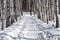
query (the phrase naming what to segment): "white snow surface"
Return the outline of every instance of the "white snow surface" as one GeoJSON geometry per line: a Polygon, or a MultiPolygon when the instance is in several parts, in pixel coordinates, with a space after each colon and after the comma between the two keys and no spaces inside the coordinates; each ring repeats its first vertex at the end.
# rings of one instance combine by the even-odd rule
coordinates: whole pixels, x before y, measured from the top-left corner
{"type": "MultiPolygon", "coordinates": [[[[0,34],[0,39],[3,40],[47,40],[45,39],[50,38],[46,36],[50,36],[46,34],[55,35],[60,35],[60,29],[53,29],[55,28],[51,25],[53,24],[47,24],[43,22],[36,17],[34,16],[30,16],[28,12],[27,15],[25,11],[24,13],[24,16],[20,17],[22,18],[20,19],[16,22],[12,24],[12,25],[7,28],[4,29],[6,30],[1,31],[0,34]],[[57,32],[57,30],[58,30],[58,31],[57,32]]],[[[53,23],[53,22],[52,21],[52,23],[53,23]]]]}

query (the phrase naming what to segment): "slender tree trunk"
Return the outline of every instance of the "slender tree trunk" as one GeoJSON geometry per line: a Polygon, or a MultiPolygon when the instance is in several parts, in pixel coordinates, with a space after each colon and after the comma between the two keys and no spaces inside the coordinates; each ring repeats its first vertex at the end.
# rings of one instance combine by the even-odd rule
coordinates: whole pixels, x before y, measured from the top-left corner
{"type": "Polygon", "coordinates": [[[57,2],[56,5],[57,3],[57,7],[56,11],[57,9],[56,18],[56,28],[60,27],[59,26],[59,20],[58,16],[59,12],[59,7],[58,0],[55,2],[57,2]]]}

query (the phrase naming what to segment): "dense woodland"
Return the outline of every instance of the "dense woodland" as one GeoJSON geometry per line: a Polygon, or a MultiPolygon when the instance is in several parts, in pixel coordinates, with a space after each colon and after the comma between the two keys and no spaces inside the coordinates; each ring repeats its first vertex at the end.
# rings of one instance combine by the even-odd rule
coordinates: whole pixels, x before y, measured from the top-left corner
{"type": "MultiPolygon", "coordinates": [[[[17,19],[20,15],[20,17],[23,16],[23,12],[30,12],[31,17],[32,15],[32,11],[34,15],[36,14],[38,18],[44,22],[45,23],[49,24],[49,21],[54,21],[52,22],[56,23],[56,28],[60,27],[59,26],[59,19],[58,15],[60,15],[60,0],[0,0],[0,21],[2,22],[2,26],[1,26],[3,31],[4,28],[6,28],[16,21],[17,21],[17,19]]],[[[28,21],[29,21],[29,20],[28,19],[28,21]]]]}

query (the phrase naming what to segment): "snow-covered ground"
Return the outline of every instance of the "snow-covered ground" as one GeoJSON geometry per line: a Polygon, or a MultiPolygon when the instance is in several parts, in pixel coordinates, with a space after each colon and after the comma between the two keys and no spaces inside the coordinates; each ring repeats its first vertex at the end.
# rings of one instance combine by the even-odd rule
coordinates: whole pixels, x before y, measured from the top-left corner
{"type": "MultiPolygon", "coordinates": [[[[60,29],[54,29],[54,27],[51,24],[46,24],[42,22],[41,20],[39,20],[37,17],[34,16],[31,16],[28,13],[27,14],[24,14],[24,16],[23,15],[21,19],[19,19],[18,21],[12,24],[10,27],[5,29],[6,29],[0,32],[0,40],[51,40],[52,37],[52,40],[53,40],[53,37],[51,35],[53,35],[54,37],[56,36],[54,36],[56,34],[57,36],[60,35],[59,31],[60,32],[60,29]],[[54,34],[54,33],[56,33],[54,34]],[[59,34],[57,35],[57,34],[59,34]],[[51,32],[52,32],[52,33],[51,32]]],[[[58,37],[57,37],[58,38],[58,37]]],[[[56,40],[56,39],[55,40],[56,40]]]]}

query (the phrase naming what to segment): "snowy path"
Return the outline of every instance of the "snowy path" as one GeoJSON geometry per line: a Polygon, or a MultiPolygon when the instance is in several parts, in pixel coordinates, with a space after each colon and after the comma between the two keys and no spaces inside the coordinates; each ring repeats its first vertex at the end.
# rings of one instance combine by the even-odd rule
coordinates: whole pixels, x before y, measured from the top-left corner
{"type": "Polygon", "coordinates": [[[36,21],[37,19],[31,16],[29,17],[30,16],[26,16],[25,19],[26,19],[25,24],[24,30],[18,35],[20,35],[20,39],[23,40],[33,40],[33,39],[37,40],[39,37],[38,36],[40,29],[38,25],[36,23],[38,22],[36,21]]]}
{"type": "MultiPolygon", "coordinates": [[[[40,30],[49,29],[47,28],[42,25],[43,23],[38,19],[33,16],[26,16],[24,17],[26,21],[25,20],[24,29],[19,35],[20,40],[40,40],[41,38],[39,37],[42,36],[42,39],[45,40],[43,36],[44,34],[44,32],[40,30]],[[43,35],[40,34],[41,32],[42,34],[43,35]],[[38,20],[38,21],[37,22],[37,20],[38,20]],[[41,36],[39,36],[39,35],[40,35],[41,36]]],[[[49,26],[49,28],[50,28],[50,27],[49,26]]]]}
{"type": "MultiPolygon", "coordinates": [[[[43,21],[41,21],[34,16],[23,16],[22,19],[21,19],[18,21],[14,23],[12,24],[14,25],[12,25],[8,28],[4,30],[1,32],[0,33],[0,40],[40,40],[41,38],[40,37],[41,35],[43,40],[44,40],[43,36],[41,34],[42,32],[44,36],[44,32],[40,30],[44,30],[48,28],[48,27],[44,27],[45,25],[41,22],[43,21]],[[42,24],[43,24],[43,25],[42,26],[42,24]],[[40,36],[39,37],[39,35],[40,35],[40,36]]],[[[50,28],[51,27],[49,27],[49,28],[50,28]]]]}

